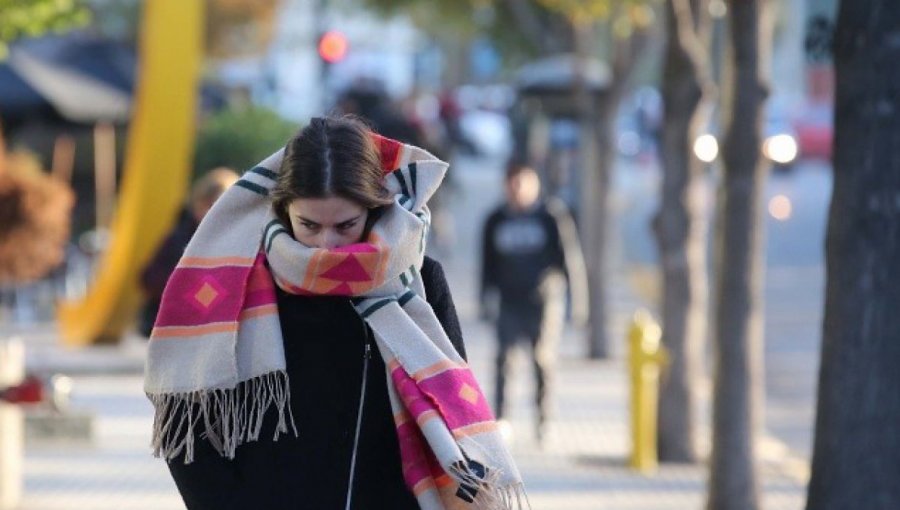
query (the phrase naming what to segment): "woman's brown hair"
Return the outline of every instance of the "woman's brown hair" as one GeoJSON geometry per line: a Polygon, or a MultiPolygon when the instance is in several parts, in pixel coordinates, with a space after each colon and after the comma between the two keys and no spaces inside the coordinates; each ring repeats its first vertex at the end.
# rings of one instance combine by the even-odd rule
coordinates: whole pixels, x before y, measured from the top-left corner
{"type": "Polygon", "coordinates": [[[287,143],[277,182],[272,192],[273,206],[276,215],[287,227],[291,224],[287,213],[288,205],[294,200],[300,198],[322,198],[337,196],[357,203],[370,211],[366,231],[380,214],[382,207],[392,203],[392,197],[384,184],[380,156],[369,129],[361,120],[351,116],[315,118],[287,143]]]}

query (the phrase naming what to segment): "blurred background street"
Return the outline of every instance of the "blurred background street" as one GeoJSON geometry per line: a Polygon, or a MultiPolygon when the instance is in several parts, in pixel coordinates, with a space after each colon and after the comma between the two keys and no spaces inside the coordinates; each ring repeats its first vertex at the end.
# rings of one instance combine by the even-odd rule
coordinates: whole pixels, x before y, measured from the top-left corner
{"type": "MultiPolygon", "coordinates": [[[[386,136],[426,148],[451,166],[437,197],[427,253],[444,265],[472,366],[487,397],[493,398],[497,339],[480,290],[484,220],[504,199],[504,172],[511,161],[535,169],[544,198],[573,213],[584,254],[590,298],[588,325],[567,324],[560,347],[553,410],[544,442],[536,440],[531,351],[514,351],[508,438],[534,510],[801,510],[809,507],[820,367],[826,315],[826,234],[836,174],[834,30],[838,0],[781,0],[764,3],[775,23],[752,32],[747,47],[762,47],[753,76],[768,93],[748,115],[735,99],[757,82],[728,80],[747,63],[732,55],[737,36],[727,26],[757,26],[725,0],[614,2],[400,0],[153,0],[28,0],[0,10],[0,510],[172,510],[185,508],[163,461],[149,455],[153,408],[142,390],[147,341],[161,293],[144,273],[179,229],[196,230],[194,185],[214,169],[231,168],[242,173],[279,148],[314,116],[354,113],[386,136]],[[633,440],[647,426],[651,461],[639,466],[633,440]],[[728,493],[760,504],[716,506],[714,499],[728,493]],[[630,350],[629,331],[640,331],[639,350],[630,350]],[[694,23],[676,23],[677,9],[686,9],[694,23]],[[643,406],[653,412],[632,424],[634,409],[643,406]],[[637,329],[640,309],[653,319],[637,329]]],[[[854,201],[876,211],[877,199],[854,201]]]]}

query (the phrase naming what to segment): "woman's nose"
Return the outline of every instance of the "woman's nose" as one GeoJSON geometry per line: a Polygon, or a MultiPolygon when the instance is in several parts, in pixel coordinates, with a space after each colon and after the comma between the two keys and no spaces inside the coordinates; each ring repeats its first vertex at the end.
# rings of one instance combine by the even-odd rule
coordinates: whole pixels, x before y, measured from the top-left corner
{"type": "Polygon", "coordinates": [[[340,238],[337,233],[330,230],[325,230],[322,234],[322,238],[320,248],[331,249],[338,247],[339,245],[340,238]]]}

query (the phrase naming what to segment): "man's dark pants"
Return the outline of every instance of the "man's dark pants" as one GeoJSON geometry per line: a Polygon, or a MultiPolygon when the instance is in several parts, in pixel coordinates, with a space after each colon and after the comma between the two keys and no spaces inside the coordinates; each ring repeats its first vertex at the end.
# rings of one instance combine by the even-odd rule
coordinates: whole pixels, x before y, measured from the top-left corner
{"type": "Polygon", "coordinates": [[[555,376],[555,367],[559,342],[562,334],[565,315],[565,298],[562,292],[542,292],[543,296],[532,300],[513,302],[506,300],[501,304],[497,325],[498,348],[496,357],[495,388],[495,414],[498,419],[502,418],[505,410],[506,382],[509,371],[509,352],[521,342],[527,343],[534,369],[535,381],[535,401],[538,414],[538,427],[542,426],[550,415],[551,407],[550,396],[555,376]]]}

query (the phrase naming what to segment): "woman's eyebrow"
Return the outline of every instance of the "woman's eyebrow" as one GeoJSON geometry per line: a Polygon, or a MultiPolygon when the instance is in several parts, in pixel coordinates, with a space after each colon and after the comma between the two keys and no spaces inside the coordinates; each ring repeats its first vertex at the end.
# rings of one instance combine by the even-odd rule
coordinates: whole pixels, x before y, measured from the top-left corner
{"type": "Polygon", "coordinates": [[[355,222],[356,221],[361,217],[361,215],[357,215],[357,216],[338,223],[338,226],[340,226],[355,222]]]}
{"type": "Polygon", "coordinates": [[[314,221],[299,215],[295,216],[302,222],[308,223],[310,224],[319,225],[318,223],[314,221]]]}
{"type": "MultiPolygon", "coordinates": [[[[356,216],[340,222],[335,225],[339,226],[345,225],[351,223],[352,223],[360,219],[362,215],[358,215],[356,216]]],[[[316,225],[321,225],[317,222],[309,219],[299,215],[295,216],[302,222],[311,224],[316,225]]]]}

